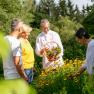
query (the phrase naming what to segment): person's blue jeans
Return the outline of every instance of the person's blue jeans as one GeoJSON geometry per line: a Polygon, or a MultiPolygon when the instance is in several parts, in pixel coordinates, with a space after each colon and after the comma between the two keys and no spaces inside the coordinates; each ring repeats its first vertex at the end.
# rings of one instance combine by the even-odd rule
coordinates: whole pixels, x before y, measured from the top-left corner
{"type": "Polygon", "coordinates": [[[28,83],[30,84],[33,80],[33,69],[24,69],[25,72],[28,78],[28,83]]]}

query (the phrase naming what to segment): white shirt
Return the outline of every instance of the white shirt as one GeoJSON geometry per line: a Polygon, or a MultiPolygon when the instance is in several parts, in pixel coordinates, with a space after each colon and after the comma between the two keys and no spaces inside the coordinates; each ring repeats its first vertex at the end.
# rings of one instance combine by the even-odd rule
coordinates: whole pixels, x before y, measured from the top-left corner
{"type": "MultiPolygon", "coordinates": [[[[10,50],[8,56],[9,57],[3,58],[3,63],[4,75],[5,79],[13,79],[20,78],[20,76],[17,71],[13,61],[13,56],[17,56],[21,56],[21,51],[20,44],[19,40],[16,38],[12,36],[7,36],[5,37],[6,41],[8,41],[10,48],[10,50]]],[[[20,65],[22,63],[21,58],[21,57],[20,58],[20,65]]]]}
{"type": "Polygon", "coordinates": [[[92,39],[88,44],[86,54],[86,58],[85,62],[87,63],[83,64],[82,68],[83,67],[86,68],[86,69],[88,73],[88,74],[92,75],[90,74],[94,74],[94,40],[92,39]]]}
{"type": "Polygon", "coordinates": [[[45,56],[43,56],[43,63],[42,61],[43,65],[43,69],[45,69],[51,66],[53,67],[57,67],[63,65],[63,59],[62,61],[63,51],[63,45],[62,44],[59,36],[58,33],[57,33],[53,31],[49,30],[47,34],[43,32],[39,34],[39,35],[36,40],[36,47],[35,51],[37,55],[41,56],[40,53],[41,49],[43,49],[45,44],[49,42],[55,42],[60,46],[61,50],[61,54],[58,60],[54,62],[49,62],[45,56]],[[56,65],[55,62],[58,62],[56,65]]]}

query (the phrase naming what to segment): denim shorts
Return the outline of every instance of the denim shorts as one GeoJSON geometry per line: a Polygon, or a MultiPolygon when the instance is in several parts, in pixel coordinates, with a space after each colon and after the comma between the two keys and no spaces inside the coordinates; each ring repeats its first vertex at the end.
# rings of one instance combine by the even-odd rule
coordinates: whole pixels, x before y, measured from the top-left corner
{"type": "Polygon", "coordinates": [[[28,83],[30,84],[33,80],[33,69],[24,69],[25,72],[28,78],[28,83]]]}

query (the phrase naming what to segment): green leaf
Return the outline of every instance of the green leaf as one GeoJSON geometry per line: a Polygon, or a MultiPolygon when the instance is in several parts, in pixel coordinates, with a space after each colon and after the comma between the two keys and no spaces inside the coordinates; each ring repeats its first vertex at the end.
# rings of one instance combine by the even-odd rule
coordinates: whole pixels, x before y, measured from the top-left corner
{"type": "Polygon", "coordinates": [[[8,53],[9,49],[9,44],[8,46],[7,40],[6,42],[2,33],[0,33],[0,54],[2,57],[6,57],[8,53]]]}
{"type": "Polygon", "coordinates": [[[32,92],[31,94],[36,94],[33,88],[28,88],[30,87],[26,84],[28,83],[26,83],[22,80],[18,79],[20,80],[11,80],[1,81],[0,84],[0,92],[2,92],[2,94],[30,94],[30,89],[32,92]]]}

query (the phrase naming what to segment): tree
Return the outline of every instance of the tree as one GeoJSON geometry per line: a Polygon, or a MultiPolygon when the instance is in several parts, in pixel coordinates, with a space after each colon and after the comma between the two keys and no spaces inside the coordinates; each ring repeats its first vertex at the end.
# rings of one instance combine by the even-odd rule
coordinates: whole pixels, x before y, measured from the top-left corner
{"type": "Polygon", "coordinates": [[[39,11],[42,13],[44,13],[51,17],[52,15],[53,17],[53,12],[55,8],[55,5],[54,0],[41,0],[38,6],[39,7],[38,10],[39,11]]]}
{"type": "Polygon", "coordinates": [[[73,6],[74,8],[74,6],[70,0],[68,0],[67,9],[68,7],[67,11],[68,9],[68,16],[73,19],[75,10],[74,10],[73,6]]]}
{"type": "Polygon", "coordinates": [[[22,0],[22,5],[26,10],[26,11],[34,13],[36,10],[36,0],[22,0]]]}
{"type": "Polygon", "coordinates": [[[54,1],[56,0],[40,0],[40,2],[37,6],[36,4],[36,10],[34,14],[35,16],[34,15],[34,20],[35,21],[31,22],[31,26],[32,24],[34,28],[35,27],[39,28],[40,20],[44,18],[46,18],[52,21],[56,20],[56,19],[58,15],[57,11],[58,9],[58,8],[55,3],[54,1]]]}
{"type": "Polygon", "coordinates": [[[76,4],[75,11],[75,19],[77,22],[81,22],[81,14],[77,5],[76,4]]]}
{"type": "Polygon", "coordinates": [[[82,16],[85,17],[86,11],[85,6],[83,4],[82,11],[82,16]]]}
{"type": "Polygon", "coordinates": [[[88,14],[84,20],[82,24],[83,24],[86,29],[88,30],[91,35],[94,35],[94,6],[93,4],[92,9],[88,14]]]}
{"type": "Polygon", "coordinates": [[[63,16],[66,16],[67,14],[67,5],[65,0],[59,0],[59,9],[60,7],[59,12],[60,10],[59,14],[63,16]]]}
{"type": "Polygon", "coordinates": [[[33,15],[32,17],[32,14],[27,11],[27,10],[22,4],[20,0],[0,0],[0,20],[2,24],[2,29],[1,27],[2,31],[8,32],[10,27],[10,23],[13,18],[20,18],[24,21],[28,23],[29,23],[30,19],[32,19],[33,15]]]}
{"type": "Polygon", "coordinates": [[[87,3],[86,10],[88,16],[89,12],[91,12],[92,6],[88,6],[88,5],[87,3]]]}

